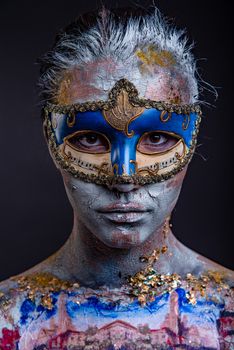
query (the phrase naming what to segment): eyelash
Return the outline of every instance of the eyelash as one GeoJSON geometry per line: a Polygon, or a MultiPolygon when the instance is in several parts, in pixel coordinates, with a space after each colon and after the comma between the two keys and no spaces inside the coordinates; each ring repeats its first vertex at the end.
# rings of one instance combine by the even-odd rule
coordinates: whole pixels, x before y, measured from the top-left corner
{"type": "MultiPolygon", "coordinates": [[[[69,143],[78,150],[85,152],[91,153],[96,151],[98,153],[105,153],[110,152],[111,148],[111,144],[109,140],[104,135],[96,133],[87,132],[85,133],[81,133],[70,138],[69,143]],[[92,137],[93,134],[96,138],[95,143],[99,142],[96,145],[88,142],[87,139],[88,137],[92,137]]],[[[160,132],[154,132],[146,133],[142,135],[137,145],[137,150],[143,153],[150,154],[156,152],[165,151],[161,149],[171,141],[172,145],[176,143],[176,138],[166,133],[160,132]],[[156,136],[159,138],[158,142],[150,141],[150,138],[156,136]]]]}

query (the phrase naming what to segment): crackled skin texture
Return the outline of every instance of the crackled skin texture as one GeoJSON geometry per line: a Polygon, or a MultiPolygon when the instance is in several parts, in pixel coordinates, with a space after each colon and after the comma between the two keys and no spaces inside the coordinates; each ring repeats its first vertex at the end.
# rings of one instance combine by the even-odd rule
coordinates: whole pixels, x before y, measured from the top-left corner
{"type": "Polygon", "coordinates": [[[72,71],[65,72],[61,80],[60,86],[54,98],[54,103],[59,104],[71,104],[75,102],[83,102],[103,99],[104,100],[108,98],[108,92],[120,78],[125,77],[135,85],[142,97],[158,101],[167,101],[171,103],[175,103],[182,104],[191,103],[194,97],[190,93],[188,80],[181,68],[174,64],[172,64],[167,68],[152,64],[146,64],[139,59],[137,64],[135,61],[121,63],[117,62],[112,59],[106,60],[99,60],[89,63],[82,67],[78,67],[72,71]]]}
{"type": "MultiPolygon", "coordinates": [[[[78,281],[83,287],[73,293],[61,292],[53,293],[53,307],[49,309],[41,305],[38,300],[33,301],[29,299],[26,292],[16,290],[17,282],[10,280],[0,283],[0,350],[32,350],[55,349],[68,350],[87,349],[127,349],[132,350],[155,349],[173,349],[180,346],[184,349],[234,349],[234,308],[232,291],[219,290],[212,285],[207,290],[207,296],[197,295],[197,305],[190,304],[186,298],[187,288],[185,281],[171,293],[167,292],[158,296],[145,306],[141,306],[137,300],[131,300],[124,290],[128,275],[133,275],[144,268],[146,264],[139,261],[140,256],[150,255],[155,248],[165,245],[169,248],[166,253],[160,256],[154,267],[158,273],[177,273],[184,277],[188,272],[198,276],[204,271],[213,270],[221,272],[229,286],[233,285],[233,276],[232,272],[192,251],[177,240],[169,228],[165,234],[164,222],[170,215],[177,201],[187,168],[165,182],[142,186],[128,185],[117,185],[110,187],[87,183],[74,178],[60,168],[66,191],[74,211],[74,224],[72,232],[68,240],[60,250],[44,261],[19,276],[25,276],[35,273],[48,272],[59,278],[73,282],[78,281]],[[117,203],[128,204],[129,202],[145,206],[149,211],[136,223],[126,222],[125,214],[119,214],[119,223],[113,222],[100,212],[100,208],[117,203]],[[5,298],[9,298],[10,303],[5,305],[5,298]]],[[[95,72],[108,70],[113,80],[117,77],[112,74],[116,67],[110,67],[110,62],[102,62],[86,74],[86,85],[82,91],[79,78],[80,71],[69,72],[69,81],[60,88],[60,103],[67,101],[73,103],[81,100],[98,99],[103,95],[103,90],[92,88],[98,79],[95,72]]],[[[171,101],[171,91],[176,88],[175,95],[184,103],[190,103],[186,80],[177,77],[173,83],[171,71],[160,68],[160,75],[155,74],[155,85],[143,81],[146,87],[144,97],[160,100],[171,101]]]]}

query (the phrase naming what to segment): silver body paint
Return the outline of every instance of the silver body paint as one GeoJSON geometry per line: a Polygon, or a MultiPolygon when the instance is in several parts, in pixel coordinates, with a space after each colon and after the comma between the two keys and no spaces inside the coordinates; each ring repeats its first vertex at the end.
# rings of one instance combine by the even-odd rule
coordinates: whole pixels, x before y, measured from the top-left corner
{"type": "MultiPolygon", "coordinates": [[[[54,274],[60,278],[78,282],[83,286],[94,288],[101,286],[119,287],[126,283],[129,275],[133,275],[144,268],[145,264],[140,261],[140,256],[149,256],[153,250],[165,245],[169,248],[166,254],[162,254],[154,266],[159,273],[177,273],[184,277],[188,273],[199,274],[209,269],[214,269],[223,271],[223,267],[194,252],[177,240],[170,228],[165,236],[163,229],[163,224],[170,215],[176,204],[187,168],[170,179],[164,182],[137,187],[133,185],[116,185],[112,188],[84,182],[75,178],[61,169],[66,191],[74,212],[74,223],[72,232],[65,244],[53,255],[43,262],[28,271],[28,273],[46,271],[54,274]]],[[[229,270],[225,269],[227,275],[234,276],[229,270]]]]}
{"type": "Polygon", "coordinates": [[[100,240],[109,247],[116,248],[127,249],[143,243],[156,231],[160,228],[173,209],[180,192],[182,181],[176,186],[168,186],[167,181],[143,186],[138,188],[129,189],[128,185],[122,185],[121,192],[115,188],[111,189],[105,186],[98,185],[91,183],[86,183],[73,177],[63,171],[63,177],[66,190],[75,214],[87,229],[100,240]]]}
{"type": "MultiPolygon", "coordinates": [[[[54,159],[55,164],[61,172],[67,194],[74,211],[74,225],[71,235],[65,244],[48,262],[50,271],[54,273],[59,270],[59,277],[80,281],[84,285],[94,288],[101,285],[114,286],[120,286],[126,282],[126,276],[134,274],[143,268],[139,258],[144,255],[150,255],[154,249],[167,245],[169,253],[161,256],[157,264],[157,270],[166,273],[199,271],[204,269],[205,263],[200,262],[197,255],[177,241],[170,229],[167,238],[163,237],[163,224],[170,215],[177,201],[187,168],[182,171],[169,180],[159,183],[141,186],[121,184],[110,187],[85,182],[75,178],[64,170],[60,169],[54,159]]],[[[178,65],[172,68],[179,73],[172,79],[170,67],[154,71],[154,79],[149,80],[143,73],[141,77],[141,85],[145,87],[144,97],[170,102],[172,90],[177,95],[182,103],[192,103],[191,90],[187,84],[187,80],[180,75],[178,65]],[[154,82],[153,88],[151,83],[154,82]]],[[[91,64],[93,68],[86,71],[86,78],[84,82],[81,78],[81,71],[75,69],[71,71],[72,77],[71,84],[67,86],[66,95],[70,104],[89,99],[91,93],[92,100],[99,99],[106,90],[102,88],[93,91],[92,86],[99,86],[97,82],[104,71],[109,71],[109,60],[103,60],[98,66],[91,64]]],[[[115,66],[106,78],[106,83],[112,82],[119,72],[115,66]]]]}

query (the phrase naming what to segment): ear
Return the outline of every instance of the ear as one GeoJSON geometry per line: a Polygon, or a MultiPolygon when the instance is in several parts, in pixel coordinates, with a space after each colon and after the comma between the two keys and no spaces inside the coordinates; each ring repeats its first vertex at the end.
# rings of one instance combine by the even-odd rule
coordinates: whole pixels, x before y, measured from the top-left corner
{"type": "Polygon", "coordinates": [[[54,156],[51,151],[49,144],[48,130],[47,129],[46,121],[44,121],[43,124],[43,134],[47,144],[50,155],[57,169],[60,171],[60,168],[54,157],[54,156]]]}

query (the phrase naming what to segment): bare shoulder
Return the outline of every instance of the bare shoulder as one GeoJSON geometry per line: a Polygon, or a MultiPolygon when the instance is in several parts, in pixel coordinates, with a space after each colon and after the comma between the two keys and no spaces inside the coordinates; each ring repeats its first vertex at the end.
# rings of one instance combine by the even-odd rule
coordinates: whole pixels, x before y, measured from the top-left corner
{"type": "Polygon", "coordinates": [[[17,316],[19,313],[18,307],[19,303],[18,303],[20,296],[20,294],[15,290],[16,284],[17,283],[10,278],[1,282],[0,283],[0,337],[4,329],[12,329],[17,322],[17,316]]]}
{"type": "Polygon", "coordinates": [[[232,287],[234,286],[234,271],[212,260],[185,246],[183,246],[183,248],[185,255],[189,257],[188,261],[191,261],[192,269],[196,271],[196,269],[198,273],[201,273],[209,271],[216,273],[232,287]]]}
{"type": "Polygon", "coordinates": [[[0,293],[9,293],[11,290],[12,289],[16,286],[16,282],[14,281],[12,277],[9,278],[0,282],[0,293]]]}

